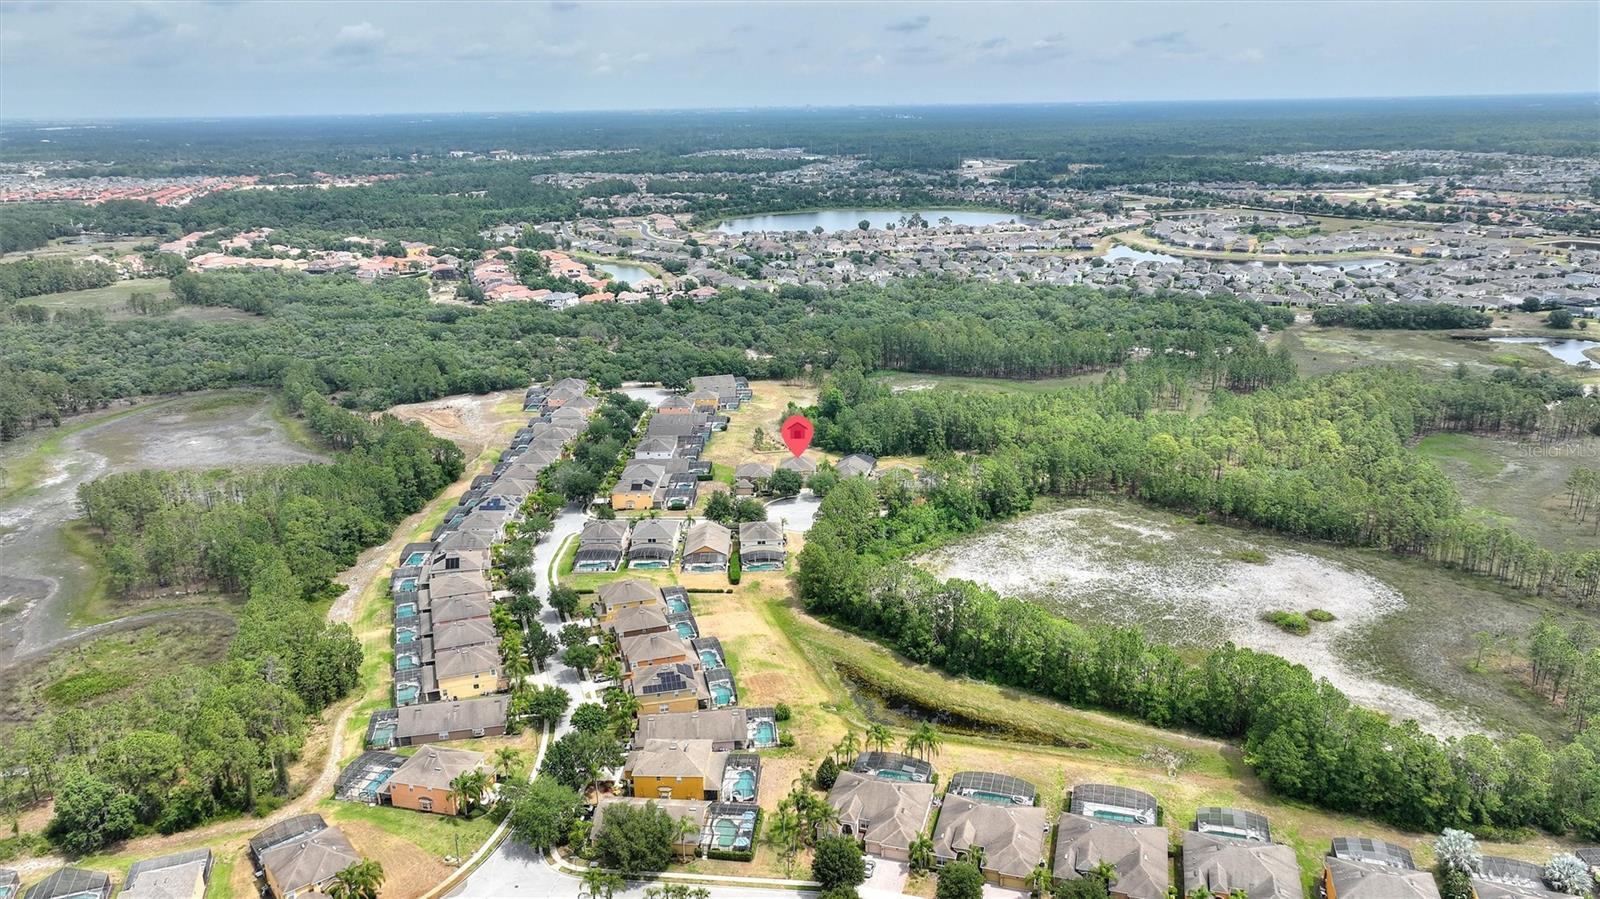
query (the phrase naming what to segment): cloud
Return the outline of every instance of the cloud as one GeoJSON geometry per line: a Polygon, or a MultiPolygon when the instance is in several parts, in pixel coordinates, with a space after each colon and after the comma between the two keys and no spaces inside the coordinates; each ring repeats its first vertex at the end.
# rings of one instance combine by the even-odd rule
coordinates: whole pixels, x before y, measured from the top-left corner
{"type": "Polygon", "coordinates": [[[1165,32],[1134,39],[1131,43],[1134,48],[1148,49],[1169,55],[1186,55],[1198,52],[1185,30],[1173,30],[1165,32]]]}
{"type": "Polygon", "coordinates": [[[925,29],[932,21],[929,15],[920,15],[913,18],[891,23],[885,26],[885,30],[896,33],[909,34],[925,29]]]}
{"type": "Polygon", "coordinates": [[[365,22],[343,26],[337,33],[328,51],[330,55],[349,60],[359,60],[376,56],[383,46],[386,36],[385,32],[371,23],[365,22]]]}

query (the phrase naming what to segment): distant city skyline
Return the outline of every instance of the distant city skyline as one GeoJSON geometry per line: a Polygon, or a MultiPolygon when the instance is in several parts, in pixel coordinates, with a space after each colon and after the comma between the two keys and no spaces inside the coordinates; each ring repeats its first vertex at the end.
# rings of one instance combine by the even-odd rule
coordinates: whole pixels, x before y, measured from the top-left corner
{"type": "Polygon", "coordinates": [[[1600,90],[1600,4],[1591,2],[1235,3],[545,3],[84,2],[0,1],[0,118],[56,119],[514,112],[1343,98],[1591,93],[1600,90]]]}

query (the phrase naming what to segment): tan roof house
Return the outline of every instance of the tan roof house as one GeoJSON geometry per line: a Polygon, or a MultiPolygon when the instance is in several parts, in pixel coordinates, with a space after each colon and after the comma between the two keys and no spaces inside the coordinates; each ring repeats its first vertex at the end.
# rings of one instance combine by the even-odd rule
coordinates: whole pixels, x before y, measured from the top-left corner
{"type": "Polygon", "coordinates": [[[838,812],[837,833],[861,839],[868,853],[895,860],[909,860],[909,846],[921,833],[927,821],[935,789],[934,784],[889,780],[847,771],[840,773],[828,796],[828,803],[838,812]]]}
{"type": "Polygon", "coordinates": [[[933,834],[934,856],[942,864],[966,858],[974,846],[983,848],[981,869],[986,879],[1006,888],[1026,890],[1030,877],[1036,869],[1044,865],[1049,827],[1048,813],[1043,808],[1012,803],[995,803],[959,795],[946,795],[933,834]]]}

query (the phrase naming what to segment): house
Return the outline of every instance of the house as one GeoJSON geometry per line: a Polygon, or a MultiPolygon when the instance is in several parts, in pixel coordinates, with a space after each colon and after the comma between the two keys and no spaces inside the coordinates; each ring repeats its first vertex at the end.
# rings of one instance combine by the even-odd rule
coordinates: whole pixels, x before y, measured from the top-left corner
{"type": "Polygon", "coordinates": [[[1112,899],[1166,899],[1170,883],[1168,859],[1169,835],[1165,827],[1122,823],[1063,812],[1057,820],[1054,878],[1058,881],[1079,879],[1092,872],[1103,862],[1111,863],[1116,871],[1116,880],[1109,886],[1112,899]]]}
{"type": "Polygon", "coordinates": [[[435,627],[448,623],[466,620],[489,618],[493,604],[487,593],[481,593],[449,597],[443,600],[432,602],[428,608],[431,623],[435,627]]]}
{"type": "Polygon", "coordinates": [[[755,462],[744,462],[735,469],[734,491],[737,496],[745,497],[752,496],[765,491],[767,483],[773,472],[772,466],[765,463],[755,462]]]}
{"type": "Polygon", "coordinates": [[[665,484],[666,468],[661,463],[636,460],[628,463],[611,493],[611,507],[618,511],[655,509],[658,492],[665,484]]]}
{"type": "Polygon", "coordinates": [[[1154,797],[1147,793],[1126,787],[1098,784],[1079,784],[1072,789],[1069,811],[1074,814],[1125,823],[1151,825],[1158,823],[1158,806],[1154,797]]]}
{"type": "Polygon", "coordinates": [[[675,821],[688,821],[688,826],[677,832],[674,838],[674,852],[681,856],[694,856],[705,839],[704,834],[709,817],[710,803],[701,799],[658,799],[646,797],[607,796],[600,799],[596,806],[590,836],[591,841],[596,839],[605,825],[606,810],[615,807],[641,807],[652,804],[664,811],[675,821]]]}
{"type": "Polygon", "coordinates": [[[694,409],[693,403],[681,396],[669,396],[662,401],[655,411],[655,415],[676,415],[692,413],[694,409]]]}
{"type": "Polygon", "coordinates": [[[780,526],[768,521],[742,522],[739,527],[741,568],[745,571],[761,571],[782,570],[786,561],[786,539],[780,526]]]}
{"type": "Polygon", "coordinates": [[[661,603],[661,594],[658,588],[642,580],[630,578],[603,584],[598,589],[595,604],[595,613],[601,624],[610,621],[623,609],[661,603]]]}
{"type": "Polygon", "coordinates": [[[727,528],[715,522],[702,520],[692,525],[686,534],[683,553],[682,568],[684,572],[707,572],[726,571],[731,548],[731,533],[727,528]]]}
{"type": "Polygon", "coordinates": [[[1048,814],[1043,808],[1009,802],[998,803],[961,795],[946,795],[933,834],[934,855],[940,864],[967,858],[973,847],[982,847],[980,868],[986,879],[1000,886],[1013,889],[1027,889],[1033,872],[1045,864],[1045,851],[1049,828],[1048,814]]]}
{"type": "Polygon", "coordinates": [[[308,814],[289,818],[259,833],[248,841],[250,852],[274,899],[286,899],[306,893],[321,893],[339,872],[363,860],[339,828],[328,826],[320,815],[308,814]]]}
{"type": "Polygon", "coordinates": [[[434,742],[504,735],[509,696],[501,694],[466,700],[436,702],[405,706],[398,709],[394,739],[396,746],[421,745],[434,742]]]}
{"type": "Polygon", "coordinates": [[[792,456],[780,462],[776,468],[783,470],[794,471],[807,478],[816,471],[817,467],[815,461],[803,456],[792,456]]]}
{"type": "Polygon", "coordinates": [[[647,740],[641,747],[629,753],[624,764],[623,778],[633,796],[660,799],[682,799],[715,800],[719,798],[728,753],[715,751],[710,740],[647,740]]]}
{"type": "Polygon", "coordinates": [[[624,663],[626,672],[631,673],[634,669],[678,663],[688,663],[695,666],[700,665],[700,660],[687,640],[675,631],[667,631],[642,634],[619,639],[619,651],[624,663]]]}
{"type": "Polygon", "coordinates": [[[453,597],[488,593],[490,588],[483,572],[475,571],[450,571],[431,575],[425,586],[431,603],[453,597]]]}
{"type": "Polygon", "coordinates": [[[452,649],[457,647],[481,644],[497,644],[499,637],[495,632],[492,623],[486,618],[474,618],[447,622],[434,627],[431,639],[431,646],[434,653],[452,649]]]}
{"type": "Polygon", "coordinates": [[[629,567],[646,569],[670,567],[676,548],[681,527],[677,519],[644,519],[635,524],[627,550],[629,567]]]}
{"type": "Polygon", "coordinates": [[[1476,899],[1572,899],[1568,895],[1549,889],[1544,877],[1544,871],[1542,866],[1524,861],[1485,855],[1480,861],[1479,872],[1470,879],[1476,899]]]}
{"type": "Polygon", "coordinates": [[[639,746],[649,740],[709,740],[716,751],[731,751],[749,748],[752,742],[750,710],[742,708],[723,709],[673,713],[640,714],[632,745],[639,746]]]}
{"type": "Polygon", "coordinates": [[[834,466],[836,472],[841,478],[850,477],[868,477],[874,472],[877,462],[876,458],[867,454],[854,453],[841,458],[834,466]]]}
{"type": "Polygon", "coordinates": [[[621,520],[597,520],[586,521],[581,533],[574,566],[574,572],[602,572],[615,571],[619,568],[628,542],[629,532],[628,522],[621,520]]]}
{"type": "Polygon", "coordinates": [[[390,803],[397,807],[452,816],[459,812],[452,784],[461,774],[486,769],[483,755],[477,752],[425,746],[407,760],[385,783],[385,795],[390,803]]]}
{"type": "Polygon", "coordinates": [[[1254,899],[1303,899],[1299,865],[1293,848],[1279,844],[1245,841],[1186,830],[1182,841],[1183,895],[1190,896],[1197,890],[1206,890],[1219,897],[1226,897],[1238,890],[1254,899]]]}
{"type": "Polygon", "coordinates": [[[132,899],[204,899],[211,875],[213,859],[210,849],[198,849],[135,862],[130,868],[120,896],[132,899]]]}
{"type": "Polygon", "coordinates": [[[467,699],[499,692],[507,687],[501,672],[502,661],[497,643],[479,643],[440,650],[434,649],[434,673],[439,697],[443,700],[467,699]]]}
{"type": "Polygon", "coordinates": [[[642,438],[635,447],[634,458],[638,459],[660,461],[671,459],[677,454],[678,446],[674,438],[662,436],[655,436],[642,438]]]}
{"type": "Polygon", "coordinates": [[[893,860],[908,861],[910,844],[920,836],[927,820],[935,790],[931,783],[887,780],[850,771],[840,773],[828,796],[828,803],[837,813],[837,822],[832,826],[835,833],[860,839],[868,853],[893,860]]]}
{"type": "MultiPolygon", "coordinates": [[[[1431,873],[1417,870],[1411,865],[1397,864],[1397,856],[1384,852],[1377,854],[1360,853],[1353,857],[1341,857],[1336,849],[1324,859],[1322,883],[1326,899],[1440,899],[1440,894],[1431,873]]],[[[1409,852],[1405,852],[1405,859],[1409,864],[1409,852]]]]}
{"type": "Polygon", "coordinates": [[[35,884],[25,892],[27,899],[109,899],[112,891],[112,884],[108,874],[71,867],[64,867],[35,884]]]}
{"type": "Polygon", "coordinates": [[[700,413],[713,414],[719,410],[719,396],[716,391],[699,389],[689,393],[686,397],[692,407],[693,411],[700,413]]]}
{"type": "Polygon", "coordinates": [[[619,611],[602,627],[620,640],[641,635],[667,632],[671,627],[667,617],[666,605],[658,603],[629,607],[619,611]]]}
{"type": "Polygon", "coordinates": [[[694,712],[709,704],[710,694],[701,669],[685,662],[665,665],[640,667],[634,670],[631,677],[625,680],[624,689],[638,700],[640,713],[694,712]]]}

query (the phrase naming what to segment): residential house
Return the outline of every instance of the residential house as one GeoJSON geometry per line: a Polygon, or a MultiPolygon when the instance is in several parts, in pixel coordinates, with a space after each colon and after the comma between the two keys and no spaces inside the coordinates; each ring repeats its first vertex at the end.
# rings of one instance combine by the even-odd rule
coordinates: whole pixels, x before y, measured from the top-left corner
{"type": "Polygon", "coordinates": [[[685,538],[682,567],[685,572],[707,572],[726,571],[731,548],[731,534],[727,528],[713,521],[701,520],[689,528],[685,538]]]}
{"type": "Polygon", "coordinates": [[[497,644],[498,637],[490,620],[486,618],[474,618],[451,621],[434,627],[431,639],[431,651],[437,653],[458,647],[482,644],[497,644]]]}
{"type": "Polygon", "coordinates": [[[210,849],[197,849],[134,862],[130,868],[122,890],[118,895],[124,899],[204,899],[211,876],[213,857],[210,849]]]}
{"type": "Polygon", "coordinates": [[[1568,895],[1550,889],[1544,878],[1544,870],[1542,866],[1525,861],[1484,855],[1480,862],[1479,871],[1470,879],[1476,899],[1572,899],[1568,895]]]}
{"type": "Polygon", "coordinates": [[[627,551],[628,564],[633,569],[669,568],[676,551],[681,524],[677,519],[644,519],[634,525],[627,551]]]}
{"type": "Polygon", "coordinates": [[[407,760],[387,781],[384,788],[388,802],[397,807],[452,816],[459,812],[457,800],[452,784],[460,775],[486,769],[483,754],[476,752],[429,746],[425,746],[407,760]]]}
{"type": "Polygon", "coordinates": [[[1062,812],[1057,821],[1054,877],[1057,881],[1074,880],[1094,872],[1103,861],[1115,867],[1116,878],[1109,887],[1112,899],[1166,899],[1170,883],[1168,859],[1169,835],[1166,827],[1125,823],[1062,812]]]}
{"type": "Polygon", "coordinates": [[[689,642],[676,632],[671,630],[663,632],[654,632],[621,638],[619,642],[619,649],[625,669],[625,678],[637,669],[681,663],[686,663],[699,667],[700,661],[689,642]]]}
{"type": "Polygon", "coordinates": [[[752,496],[765,491],[767,483],[773,472],[773,467],[769,464],[758,462],[744,462],[735,469],[734,491],[737,496],[746,497],[752,496]]]}
{"type": "Polygon", "coordinates": [[[782,570],[787,559],[785,534],[778,524],[768,521],[742,522],[739,527],[741,569],[745,571],[759,571],[782,570]]]}
{"type": "Polygon", "coordinates": [[[998,803],[962,795],[945,795],[933,834],[934,855],[940,865],[967,858],[974,847],[982,848],[980,868],[986,879],[1002,887],[1027,890],[1032,873],[1044,865],[1049,827],[1048,813],[1041,807],[1008,802],[998,803]]]}
{"type": "Polygon", "coordinates": [[[635,447],[634,458],[643,460],[660,461],[671,459],[677,454],[678,446],[675,438],[663,436],[656,436],[642,438],[635,447]]]}
{"type": "Polygon", "coordinates": [[[594,604],[596,616],[601,623],[610,622],[621,610],[640,606],[661,603],[661,593],[659,588],[639,579],[630,578],[602,584],[597,591],[597,598],[594,604]]]}
{"type": "Polygon", "coordinates": [[[623,686],[638,701],[640,713],[694,712],[709,704],[710,694],[702,669],[686,663],[676,663],[667,665],[642,667],[634,670],[623,686]]]}
{"type": "Polygon", "coordinates": [[[506,685],[501,668],[502,662],[497,643],[479,643],[441,650],[435,649],[434,660],[434,675],[440,700],[462,700],[500,692],[506,685]]]}
{"type": "Polygon", "coordinates": [[[111,899],[112,883],[109,876],[100,872],[65,866],[46,877],[27,890],[25,899],[111,899]]]}
{"type": "Polygon", "coordinates": [[[668,620],[666,606],[658,601],[657,603],[631,607],[620,610],[608,621],[601,626],[620,640],[647,634],[665,633],[673,627],[668,620]]]}
{"type": "Polygon", "coordinates": [[[647,740],[641,747],[629,753],[624,764],[623,778],[633,796],[660,799],[717,800],[719,795],[729,753],[714,750],[711,740],[647,740]]]}
{"type": "Polygon", "coordinates": [[[908,861],[910,844],[921,835],[930,811],[935,789],[931,783],[888,780],[848,771],[840,773],[828,796],[829,805],[837,812],[837,822],[833,826],[834,832],[859,839],[868,853],[893,860],[908,861]]]}
{"type": "Polygon", "coordinates": [[[599,572],[614,571],[619,568],[628,542],[629,532],[628,522],[621,520],[597,520],[586,521],[581,533],[573,571],[582,572],[599,572]]]}
{"type": "Polygon", "coordinates": [[[508,695],[500,694],[467,700],[436,702],[405,706],[397,710],[394,744],[398,746],[420,745],[435,742],[504,735],[506,725],[506,713],[510,699],[508,695]]]}
{"type": "Polygon", "coordinates": [[[742,708],[722,709],[672,713],[640,714],[632,745],[639,746],[649,740],[708,740],[717,751],[730,751],[750,748],[751,734],[749,710],[742,708]]]}
{"type": "Polygon", "coordinates": [[[652,804],[664,811],[675,821],[687,821],[689,825],[674,835],[674,853],[685,857],[695,855],[703,842],[711,804],[704,799],[660,799],[645,797],[604,796],[597,803],[590,832],[591,841],[596,839],[605,826],[606,811],[615,807],[643,807],[652,804]]]}
{"type": "Polygon", "coordinates": [[[1378,862],[1345,859],[1330,855],[1325,858],[1322,885],[1326,899],[1440,899],[1440,894],[1431,872],[1399,868],[1378,862]]]}
{"type": "Polygon", "coordinates": [[[487,593],[480,593],[449,597],[443,600],[432,602],[428,607],[429,619],[434,627],[453,622],[474,619],[488,619],[493,605],[487,593]]]}
{"type": "Polygon", "coordinates": [[[328,826],[320,815],[308,814],[289,818],[264,830],[249,840],[249,849],[258,870],[262,872],[271,895],[277,899],[286,899],[307,893],[323,893],[337,873],[363,860],[339,828],[328,826]]]}
{"type": "Polygon", "coordinates": [[[483,571],[450,571],[441,573],[431,574],[425,586],[429,601],[435,603],[441,600],[459,596],[488,594],[490,588],[483,571]]]}
{"type": "Polygon", "coordinates": [[[877,462],[876,458],[867,454],[854,453],[841,458],[834,467],[839,477],[866,477],[871,475],[875,470],[877,462]]]}
{"type": "Polygon", "coordinates": [[[1182,839],[1183,896],[1191,896],[1198,890],[1206,890],[1218,897],[1226,897],[1241,890],[1252,899],[1304,899],[1299,866],[1294,849],[1280,844],[1257,842],[1186,831],[1182,839]]]}
{"type": "Polygon", "coordinates": [[[719,396],[716,391],[708,390],[695,390],[687,395],[686,398],[695,412],[709,414],[715,414],[719,409],[719,396]]]}
{"type": "Polygon", "coordinates": [[[776,467],[781,470],[795,471],[804,477],[808,477],[816,471],[818,465],[812,460],[802,455],[800,456],[792,456],[781,461],[776,467]]]}
{"type": "Polygon", "coordinates": [[[611,507],[618,511],[655,509],[659,493],[664,487],[666,479],[666,468],[662,463],[636,460],[628,463],[611,493],[611,507]]]}

